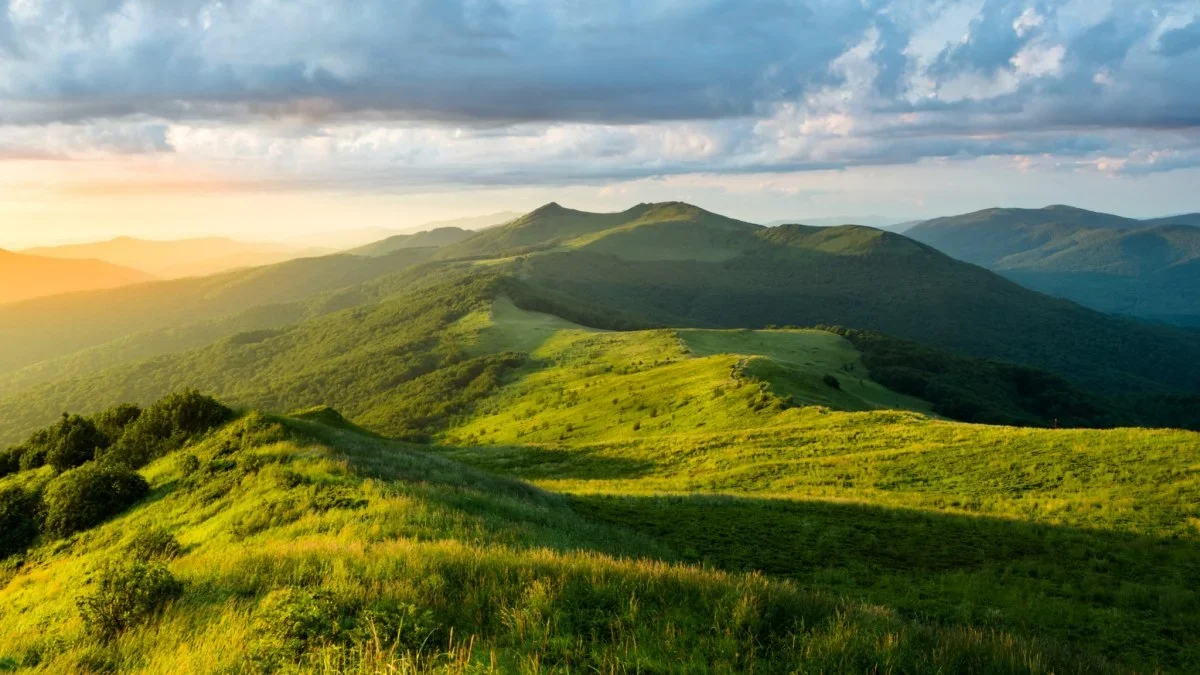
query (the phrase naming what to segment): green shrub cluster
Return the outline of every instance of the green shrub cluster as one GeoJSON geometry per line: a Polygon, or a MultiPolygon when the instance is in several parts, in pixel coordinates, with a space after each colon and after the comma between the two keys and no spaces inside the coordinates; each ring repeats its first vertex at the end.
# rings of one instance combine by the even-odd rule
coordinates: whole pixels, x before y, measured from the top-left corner
{"type": "Polygon", "coordinates": [[[930,401],[939,415],[967,422],[1029,426],[1105,427],[1118,425],[1125,421],[1108,402],[1081,389],[1057,375],[1042,370],[984,359],[952,355],[909,341],[874,332],[822,326],[821,328],[845,336],[859,351],[872,379],[895,391],[930,401]]]}
{"type": "Polygon", "coordinates": [[[194,390],[189,390],[168,396],[146,409],[126,426],[121,436],[104,456],[106,460],[117,461],[135,468],[143,466],[151,461],[185,445],[195,438],[229,421],[233,415],[231,410],[217,401],[194,390]]]}
{"type": "Polygon", "coordinates": [[[11,447],[0,453],[0,476],[50,465],[60,473],[100,458],[109,463],[119,462],[134,468],[139,468],[154,459],[182,446],[232,418],[234,412],[217,401],[194,390],[189,390],[168,396],[143,410],[133,404],[121,404],[90,417],[84,417],[65,413],[57,423],[33,433],[23,444],[11,447]]]}
{"type": "Polygon", "coordinates": [[[39,531],[41,511],[40,496],[35,492],[26,490],[18,486],[10,486],[0,491],[0,558],[4,558],[22,551],[29,546],[36,537],[39,531]]]}
{"type": "Polygon", "coordinates": [[[392,650],[410,650],[422,648],[440,629],[431,611],[412,604],[391,599],[381,599],[368,604],[354,603],[350,606],[340,603],[328,592],[286,587],[269,592],[260,603],[252,626],[254,637],[249,650],[250,663],[261,672],[277,672],[285,666],[302,663],[307,653],[326,647],[341,648],[372,643],[385,645],[392,650]]]}
{"type": "Polygon", "coordinates": [[[88,633],[106,641],[114,638],[126,629],[148,620],[162,610],[165,605],[182,593],[182,584],[160,563],[136,560],[132,561],[110,561],[101,568],[95,579],[96,588],[94,592],[79,599],[77,604],[88,633]]]}
{"type": "Polygon", "coordinates": [[[43,497],[45,513],[43,529],[48,535],[61,537],[95,526],[144,498],[149,493],[149,484],[138,473],[123,465],[92,462],[85,465],[65,472],[49,483],[43,497]]]}
{"type": "MultiPolygon", "coordinates": [[[[65,413],[58,423],[34,433],[25,443],[0,452],[0,476],[49,465],[59,474],[35,491],[13,486],[0,492],[0,559],[24,551],[40,533],[53,537],[63,537],[93,527],[128,508],[148,495],[150,485],[135,471],[153,459],[184,445],[233,417],[232,411],[215,400],[192,390],[167,397],[143,410],[130,404],[120,405],[88,418],[65,413]]],[[[150,531],[139,534],[133,553],[136,559],[168,558],[178,553],[179,545],[167,533],[150,531]]]]}

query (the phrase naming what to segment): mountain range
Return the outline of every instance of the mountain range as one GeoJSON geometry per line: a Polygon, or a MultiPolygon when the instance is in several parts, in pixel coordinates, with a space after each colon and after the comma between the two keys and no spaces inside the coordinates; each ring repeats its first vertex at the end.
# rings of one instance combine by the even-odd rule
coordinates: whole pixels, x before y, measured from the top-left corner
{"type": "Polygon", "coordinates": [[[587,213],[551,203],[504,225],[468,235],[453,232],[445,245],[404,248],[380,256],[338,255],[298,260],[205,278],[173,280],[0,307],[0,336],[8,347],[0,359],[0,410],[16,432],[42,421],[66,404],[80,407],[159,397],[184,380],[230,397],[234,403],[277,408],[318,403],[334,404],[365,422],[366,401],[387,394],[373,387],[400,381],[439,362],[364,375],[390,362],[372,354],[395,354],[402,327],[420,338],[422,321],[442,322],[466,288],[482,288],[471,302],[485,304],[503,295],[523,306],[596,328],[762,328],[770,326],[838,326],[868,333],[847,333],[874,350],[869,359],[901,393],[913,393],[966,420],[1026,419],[1040,424],[1067,417],[1089,425],[1146,422],[1191,426],[1188,397],[1200,391],[1200,334],[1113,317],[1033,291],[899,234],[858,226],[822,228],[794,225],[766,228],[674,202],[638,205],[618,213],[587,213]],[[1042,371],[1000,370],[969,359],[990,359],[1042,371]],[[310,371],[336,362],[338,352],[351,361],[332,371],[310,371]],[[1029,399],[1033,381],[1049,396],[1040,402],[1029,399]],[[976,389],[989,380],[1009,393],[976,389]],[[1067,399],[1086,402],[1078,411],[1062,407],[1067,399]],[[931,349],[927,354],[896,339],[931,349]],[[1162,396],[1184,397],[1164,404],[1162,396]]]}
{"type": "Polygon", "coordinates": [[[1065,206],[1052,206],[1041,209],[993,209],[925,221],[905,233],[960,260],[984,266],[1035,290],[1073,300],[1102,311],[1185,325],[1200,325],[1200,305],[1194,301],[1200,294],[1200,213],[1144,220],[1137,220],[1065,206]]]}
{"type": "Polygon", "coordinates": [[[261,266],[301,257],[308,257],[332,253],[332,249],[312,248],[295,248],[281,244],[248,242],[218,237],[161,241],[121,237],[109,241],[27,249],[22,253],[68,260],[95,259],[139,270],[158,278],[166,279],[209,275],[233,269],[261,266]]]}
{"type": "Polygon", "coordinates": [[[1200,414],[1200,333],[1111,315],[1039,293],[901,234],[860,226],[755,225],[676,201],[593,214],[552,203],[480,233],[444,228],[386,240],[360,250],[196,277],[39,298],[0,306],[0,668],[79,672],[512,672],[529,671],[762,672],[1194,672],[1200,664],[1200,553],[1196,539],[1200,414]]]}
{"type": "Polygon", "coordinates": [[[111,288],[147,281],[154,277],[141,271],[94,259],[65,260],[52,257],[0,250],[0,304],[9,303],[45,296],[71,292],[111,288]]]}

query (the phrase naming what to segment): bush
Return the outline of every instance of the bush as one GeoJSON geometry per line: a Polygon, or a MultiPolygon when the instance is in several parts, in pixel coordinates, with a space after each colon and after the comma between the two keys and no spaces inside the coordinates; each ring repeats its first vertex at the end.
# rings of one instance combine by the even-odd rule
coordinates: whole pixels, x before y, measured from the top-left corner
{"type": "Polygon", "coordinates": [[[825,374],[822,379],[823,383],[827,386],[834,389],[840,389],[840,381],[834,376],[829,374],[825,374]]]}
{"type": "Polygon", "coordinates": [[[38,534],[40,510],[39,495],[14,486],[0,490],[0,559],[22,552],[31,544],[38,534]]]}
{"type": "Polygon", "coordinates": [[[165,529],[157,527],[149,527],[137,533],[126,547],[131,559],[144,561],[159,560],[169,560],[177,557],[182,554],[183,548],[175,536],[165,529]]]}
{"type": "Polygon", "coordinates": [[[78,600],[77,604],[88,633],[106,641],[114,638],[125,630],[154,616],[168,603],[182,593],[182,585],[163,564],[141,561],[118,562],[113,561],[104,565],[97,576],[97,588],[95,592],[78,600]]]}
{"type": "Polygon", "coordinates": [[[92,421],[77,415],[69,415],[64,413],[59,423],[49,429],[46,438],[46,454],[45,461],[60,472],[80,466],[95,458],[97,450],[105,448],[109,445],[108,439],[100,432],[92,421]]]}
{"type": "Polygon", "coordinates": [[[182,446],[200,435],[229,421],[234,414],[231,410],[217,401],[194,390],[168,396],[144,410],[126,429],[120,441],[107,456],[106,460],[122,463],[133,468],[140,468],[154,459],[182,446]]]}
{"type": "Polygon", "coordinates": [[[341,612],[329,597],[322,593],[314,593],[294,588],[284,588],[270,593],[262,600],[253,627],[257,636],[250,649],[250,658],[263,672],[275,672],[283,663],[296,661],[311,647],[331,642],[340,636],[343,628],[340,623],[341,612]]]}
{"type": "Polygon", "coordinates": [[[104,465],[93,462],[63,473],[49,484],[44,495],[45,511],[44,531],[51,536],[63,536],[92,527],[127,508],[143,498],[149,491],[149,485],[140,475],[128,468],[118,465],[104,465]]]}
{"type": "Polygon", "coordinates": [[[17,472],[21,470],[20,461],[25,449],[23,446],[11,446],[0,452],[0,478],[17,472]]]}
{"type": "Polygon", "coordinates": [[[92,420],[99,431],[104,434],[111,444],[118,442],[124,434],[127,428],[140,417],[142,410],[138,406],[130,404],[121,404],[93,416],[92,420]]]}
{"type": "Polygon", "coordinates": [[[45,465],[46,461],[47,446],[39,444],[27,444],[21,448],[19,455],[19,470],[24,471],[36,469],[45,465]]]}
{"type": "Polygon", "coordinates": [[[201,466],[200,461],[196,455],[190,453],[186,453],[178,457],[176,463],[176,467],[182,476],[190,476],[200,470],[201,466]]]}

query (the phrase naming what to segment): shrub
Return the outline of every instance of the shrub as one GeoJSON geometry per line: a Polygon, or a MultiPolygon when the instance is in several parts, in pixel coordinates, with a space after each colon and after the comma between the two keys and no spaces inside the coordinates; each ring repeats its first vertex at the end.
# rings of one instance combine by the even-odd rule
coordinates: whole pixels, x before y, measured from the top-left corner
{"type": "Polygon", "coordinates": [[[127,508],[147,495],[150,486],[140,475],[124,466],[100,464],[93,462],[63,473],[49,484],[44,495],[45,511],[44,531],[52,536],[63,536],[92,527],[127,508]]]}
{"type": "Polygon", "coordinates": [[[37,536],[39,527],[40,500],[38,495],[14,486],[0,490],[0,558],[5,558],[25,550],[37,536]]]}
{"type": "Polygon", "coordinates": [[[20,461],[25,450],[24,446],[11,446],[0,452],[0,478],[17,472],[21,470],[20,461]]]}
{"type": "Polygon", "coordinates": [[[124,562],[112,561],[104,565],[97,575],[95,593],[79,598],[77,605],[88,633],[106,641],[114,638],[125,630],[154,616],[168,603],[182,593],[182,585],[162,564],[137,560],[124,562]]]}
{"type": "Polygon", "coordinates": [[[253,625],[257,637],[251,646],[250,655],[255,665],[265,672],[274,672],[284,663],[297,661],[310,647],[333,641],[343,631],[339,621],[341,613],[331,599],[327,595],[294,588],[285,588],[270,592],[262,601],[253,625]]]}
{"type": "Polygon", "coordinates": [[[93,416],[92,420],[99,431],[104,434],[111,444],[118,442],[130,425],[140,417],[142,410],[138,406],[130,404],[121,404],[93,416]]]}
{"type": "Polygon", "coordinates": [[[823,383],[827,386],[834,389],[840,389],[840,381],[834,376],[829,374],[825,374],[822,379],[823,383]]]}
{"type": "Polygon", "coordinates": [[[201,467],[200,461],[196,455],[190,453],[186,453],[178,457],[176,463],[176,467],[180,474],[186,477],[196,473],[201,467]]]}
{"type": "Polygon", "coordinates": [[[95,458],[97,449],[103,449],[109,445],[108,439],[100,432],[92,421],[77,415],[69,415],[64,413],[59,423],[49,429],[46,439],[46,454],[45,461],[60,472],[77,467],[95,458]]]}
{"type": "Polygon", "coordinates": [[[194,390],[168,396],[144,410],[126,429],[120,441],[106,458],[136,468],[143,466],[154,459],[182,446],[202,434],[228,421],[234,415],[231,410],[217,401],[194,390]]]}
{"type": "Polygon", "coordinates": [[[167,530],[159,527],[149,527],[135,534],[132,539],[126,547],[131,559],[144,561],[173,559],[182,554],[183,549],[177,538],[167,530]]]}
{"type": "Polygon", "coordinates": [[[19,454],[19,470],[24,471],[36,469],[45,465],[46,461],[47,447],[41,444],[35,444],[32,443],[24,445],[19,454]]]}

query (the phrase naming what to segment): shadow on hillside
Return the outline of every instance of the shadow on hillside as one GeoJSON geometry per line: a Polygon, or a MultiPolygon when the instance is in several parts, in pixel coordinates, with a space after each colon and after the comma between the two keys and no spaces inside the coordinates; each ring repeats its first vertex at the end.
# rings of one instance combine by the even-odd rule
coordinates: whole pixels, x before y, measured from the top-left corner
{"type": "Polygon", "coordinates": [[[1200,666],[1200,580],[1200,542],[1024,523],[1016,521],[839,503],[711,496],[649,497],[611,496],[573,496],[572,507],[586,518],[648,535],[672,547],[682,558],[732,571],[756,571],[792,579],[808,587],[888,606],[917,619],[974,624],[1066,641],[1084,650],[1095,650],[1120,663],[1142,667],[1192,670],[1200,666]]]}

